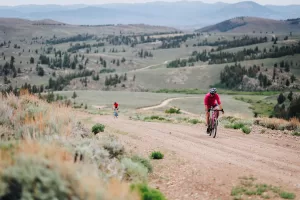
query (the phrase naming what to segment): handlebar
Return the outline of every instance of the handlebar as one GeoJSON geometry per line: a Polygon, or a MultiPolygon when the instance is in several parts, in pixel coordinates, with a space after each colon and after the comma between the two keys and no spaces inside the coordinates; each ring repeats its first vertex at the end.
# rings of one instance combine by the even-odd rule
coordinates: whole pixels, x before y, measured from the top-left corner
{"type": "Polygon", "coordinates": [[[222,110],[219,110],[209,109],[208,112],[212,111],[210,110],[216,111],[220,111],[224,112],[223,108],[222,110]]]}

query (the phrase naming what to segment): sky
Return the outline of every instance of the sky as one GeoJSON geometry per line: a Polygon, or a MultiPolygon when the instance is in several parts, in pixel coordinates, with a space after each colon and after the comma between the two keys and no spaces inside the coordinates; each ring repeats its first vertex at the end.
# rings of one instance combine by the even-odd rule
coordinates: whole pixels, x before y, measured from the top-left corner
{"type": "MultiPolygon", "coordinates": [[[[141,3],[145,2],[158,1],[158,0],[8,0],[0,0],[0,5],[5,6],[5,5],[10,6],[16,5],[33,4],[59,4],[63,5],[72,4],[96,4],[117,3],[141,3]]],[[[278,1],[270,0],[252,0],[258,3],[263,5],[267,4],[278,5],[299,4],[300,4],[300,0],[276,0],[278,1]]],[[[232,3],[236,3],[242,1],[240,0],[201,0],[202,2],[209,3],[213,3],[221,1],[221,2],[232,3]]],[[[170,2],[179,1],[177,0],[159,0],[161,1],[166,1],[170,2]]]]}

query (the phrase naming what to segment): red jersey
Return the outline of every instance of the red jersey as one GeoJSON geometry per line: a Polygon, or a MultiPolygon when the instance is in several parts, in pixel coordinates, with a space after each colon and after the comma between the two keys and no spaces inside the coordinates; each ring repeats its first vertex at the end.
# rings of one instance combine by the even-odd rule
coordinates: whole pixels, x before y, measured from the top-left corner
{"type": "Polygon", "coordinates": [[[208,106],[210,109],[210,107],[215,105],[217,101],[217,103],[219,106],[221,103],[220,99],[218,94],[216,94],[213,96],[209,95],[211,94],[209,93],[205,95],[204,101],[204,105],[208,106]]]}
{"type": "Polygon", "coordinates": [[[118,108],[118,103],[114,103],[114,107],[117,108],[118,108]]]}

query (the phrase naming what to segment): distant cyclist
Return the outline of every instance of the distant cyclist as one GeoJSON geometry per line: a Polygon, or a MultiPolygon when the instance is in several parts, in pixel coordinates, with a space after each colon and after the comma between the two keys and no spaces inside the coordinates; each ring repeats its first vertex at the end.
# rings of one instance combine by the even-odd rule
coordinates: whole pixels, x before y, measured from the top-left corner
{"type": "Polygon", "coordinates": [[[113,110],[114,109],[118,110],[119,106],[120,105],[116,102],[114,102],[113,106],[113,110]]]}
{"type": "Polygon", "coordinates": [[[206,94],[204,100],[205,109],[206,113],[206,120],[207,132],[209,132],[209,128],[211,127],[208,127],[210,115],[209,110],[212,106],[214,109],[221,110],[224,115],[224,111],[222,107],[219,95],[218,96],[216,88],[211,88],[209,93],[206,94]]]}
{"type": "Polygon", "coordinates": [[[113,107],[114,113],[114,117],[117,118],[118,118],[118,116],[119,104],[116,102],[114,102],[113,107]]]}

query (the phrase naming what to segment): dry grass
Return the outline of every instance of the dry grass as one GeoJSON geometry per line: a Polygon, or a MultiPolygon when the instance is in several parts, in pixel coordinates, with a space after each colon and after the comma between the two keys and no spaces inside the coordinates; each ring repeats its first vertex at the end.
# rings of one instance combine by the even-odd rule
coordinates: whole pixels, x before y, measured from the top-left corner
{"type": "Polygon", "coordinates": [[[261,118],[255,120],[254,123],[261,126],[274,130],[294,130],[300,129],[300,123],[299,119],[295,118],[293,118],[288,121],[283,119],[273,118],[261,118]]]}
{"type": "MultiPolygon", "coordinates": [[[[137,200],[139,199],[138,194],[132,193],[128,183],[122,183],[118,180],[112,179],[106,184],[100,176],[91,176],[91,171],[96,170],[98,168],[93,168],[89,165],[75,165],[73,162],[73,157],[71,153],[60,147],[54,144],[47,144],[34,141],[23,141],[18,144],[16,143],[8,145],[5,147],[2,146],[0,150],[0,157],[1,161],[0,166],[0,170],[1,184],[5,186],[4,188],[10,188],[10,181],[15,181],[20,184],[24,192],[32,196],[39,194],[38,188],[35,188],[36,192],[35,194],[30,192],[34,184],[41,185],[45,188],[50,189],[49,193],[53,192],[53,194],[47,194],[63,197],[83,199],[130,199],[137,200]],[[59,188],[53,187],[50,182],[58,184],[59,188]],[[27,170],[30,165],[34,166],[34,170],[27,170]],[[40,175],[50,175],[46,180],[40,175]],[[29,185],[21,184],[25,182],[29,185]],[[50,170],[52,173],[48,174],[50,170]]],[[[7,190],[5,191],[0,191],[0,196],[8,195],[9,192],[14,192],[14,195],[24,195],[14,191],[7,190]]]]}
{"type": "Polygon", "coordinates": [[[74,121],[73,116],[71,109],[66,107],[55,104],[51,105],[45,102],[40,100],[35,96],[24,93],[19,98],[11,94],[7,95],[7,98],[3,98],[0,107],[0,125],[6,126],[6,130],[10,132],[16,138],[36,138],[42,135],[53,135],[58,134],[71,135],[72,125],[74,121]]]}
{"type": "Polygon", "coordinates": [[[38,198],[45,199],[97,199],[136,200],[140,199],[140,194],[131,190],[129,181],[134,182],[147,181],[147,170],[144,166],[131,162],[126,165],[120,161],[128,159],[123,154],[125,150],[123,146],[116,137],[95,137],[80,123],[74,118],[75,114],[71,109],[55,104],[49,104],[23,91],[20,97],[9,95],[0,102],[0,118],[1,122],[0,127],[1,138],[0,145],[0,199],[19,199],[27,197],[34,199],[38,198]],[[18,188],[13,188],[16,184],[18,188]],[[118,156],[120,159],[114,158],[118,156]]]}

